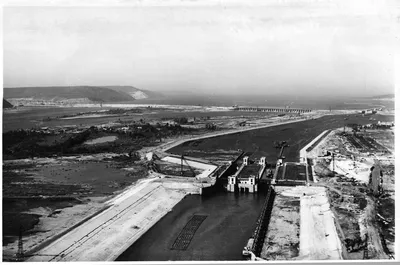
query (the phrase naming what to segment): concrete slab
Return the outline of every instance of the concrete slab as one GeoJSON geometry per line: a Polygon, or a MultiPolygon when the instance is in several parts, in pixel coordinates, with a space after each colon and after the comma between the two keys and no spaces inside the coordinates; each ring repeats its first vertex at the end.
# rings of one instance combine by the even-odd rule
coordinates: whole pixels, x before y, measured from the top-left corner
{"type": "Polygon", "coordinates": [[[73,230],[37,253],[27,261],[33,262],[40,261],[110,261],[116,258],[135,241],[167,213],[186,195],[186,191],[165,188],[161,182],[149,182],[133,190],[136,192],[127,192],[114,201],[112,206],[107,210],[73,230]]]}
{"type": "Polygon", "coordinates": [[[335,226],[333,213],[331,211],[325,188],[323,187],[312,187],[315,193],[311,195],[303,195],[300,200],[300,248],[299,259],[316,260],[338,260],[343,259],[342,256],[341,244],[335,226]]]}

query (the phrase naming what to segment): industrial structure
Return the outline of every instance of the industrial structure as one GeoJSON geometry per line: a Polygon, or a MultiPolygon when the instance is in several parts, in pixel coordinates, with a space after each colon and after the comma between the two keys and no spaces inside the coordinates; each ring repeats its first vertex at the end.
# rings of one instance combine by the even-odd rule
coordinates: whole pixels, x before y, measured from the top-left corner
{"type": "Polygon", "coordinates": [[[234,105],[233,110],[240,111],[262,112],[274,112],[293,113],[308,113],[312,111],[311,109],[291,108],[286,108],[266,107],[248,107],[244,106],[238,107],[240,106],[235,106],[234,105]]]}
{"type": "Polygon", "coordinates": [[[257,164],[255,163],[251,164],[247,155],[243,159],[243,163],[236,173],[228,177],[227,191],[231,192],[240,191],[254,193],[258,192],[258,187],[260,179],[264,177],[266,173],[266,169],[267,165],[265,156],[261,158],[257,164]]]}

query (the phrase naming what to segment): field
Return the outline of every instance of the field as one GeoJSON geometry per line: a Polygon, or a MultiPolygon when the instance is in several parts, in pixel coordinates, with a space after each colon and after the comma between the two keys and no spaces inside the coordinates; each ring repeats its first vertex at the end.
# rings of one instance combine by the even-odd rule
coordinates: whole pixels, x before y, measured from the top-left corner
{"type": "Polygon", "coordinates": [[[39,224],[40,219],[49,217],[55,211],[68,207],[73,207],[96,197],[103,198],[121,190],[147,175],[147,169],[139,164],[122,162],[117,159],[89,157],[80,161],[77,157],[50,159],[44,158],[35,162],[15,161],[5,161],[3,167],[3,245],[13,242],[17,239],[21,228],[24,237],[41,231],[33,228],[39,224]]]}
{"type": "MultiPolygon", "coordinates": [[[[99,108],[66,108],[44,107],[25,107],[15,110],[7,110],[3,111],[3,133],[10,130],[23,129],[28,129],[34,127],[50,126],[50,121],[46,122],[46,118],[54,119],[59,116],[70,114],[75,114],[79,112],[85,111],[100,110],[99,108]]],[[[65,124],[75,125],[75,123],[69,122],[65,122],[65,124]]],[[[60,121],[60,124],[54,124],[57,125],[64,125],[64,121],[60,121]]],[[[86,121],[82,122],[85,123],[86,121]]]]}
{"type": "Polygon", "coordinates": [[[49,107],[24,107],[17,110],[11,109],[3,112],[3,132],[19,129],[28,129],[38,127],[71,126],[79,125],[92,126],[102,124],[106,124],[110,122],[137,122],[143,119],[147,122],[158,122],[165,118],[177,118],[182,117],[202,119],[206,119],[210,117],[210,121],[215,122],[221,125],[231,122],[231,118],[234,117],[238,120],[235,123],[246,120],[251,123],[267,116],[277,116],[277,114],[253,113],[249,113],[234,111],[208,111],[177,109],[153,108],[136,108],[142,111],[137,113],[127,110],[117,116],[109,116],[91,117],[83,118],[78,116],[87,113],[92,113],[96,112],[103,113],[107,111],[113,110],[113,108],[88,107],[84,108],[76,107],[77,108],[49,107]],[[79,117],[79,119],[62,119],[65,117],[79,117]]]}

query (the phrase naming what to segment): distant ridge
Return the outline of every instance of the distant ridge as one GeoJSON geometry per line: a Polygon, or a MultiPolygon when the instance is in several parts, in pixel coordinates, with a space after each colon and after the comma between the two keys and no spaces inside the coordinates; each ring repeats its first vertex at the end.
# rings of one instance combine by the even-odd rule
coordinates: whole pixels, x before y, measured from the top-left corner
{"type": "Polygon", "coordinates": [[[13,106],[12,104],[5,99],[3,97],[3,109],[10,108],[14,107],[13,106]]]}
{"type": "Polygon", "coordinates": [[[384,94],[386,95],[381,95],[373,96],[372,98],[378,99],[387,98],[395,98],[395,94],[384,94]]]}
{"type": "Polygon", "coordinates": [[[19,102],[35,104],[35,103],[44,105],[49,104],[66,103],[70,104],[79,103],[95,103],[102,102],[106,103],[119,102],[131,102],[137,99],[144,99],[160,95],[151,91],[143,90],[130,86],[54,86],[52,87],[24,87],[4,88],[4,95],[10,102],[14,103],[19,102]]]}
{"type": "Polygon", "coordinates": [[[115,86],[103,86],[101,87],[107,88],[120,92],[126,93],[130,95],[134,98],[136,99],[153,98],[161,98],[165,96],[162,93],[150,91],[149,90],[139,89],[135,87],[131,86],[117,86],[113,85],[115,86]]]}

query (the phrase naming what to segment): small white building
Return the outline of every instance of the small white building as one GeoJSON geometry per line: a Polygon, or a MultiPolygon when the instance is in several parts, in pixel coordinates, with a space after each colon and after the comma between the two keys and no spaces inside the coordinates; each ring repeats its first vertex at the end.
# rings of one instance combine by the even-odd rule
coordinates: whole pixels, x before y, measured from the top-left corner
{"type": "Polygon", "coordinates": [[[394,122],[384,122],[378,121],[377,125],[380,126],[390,127],[394,126],[394,122]]]}

